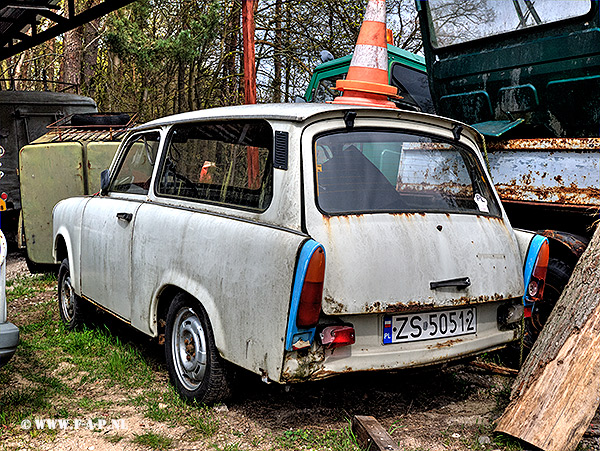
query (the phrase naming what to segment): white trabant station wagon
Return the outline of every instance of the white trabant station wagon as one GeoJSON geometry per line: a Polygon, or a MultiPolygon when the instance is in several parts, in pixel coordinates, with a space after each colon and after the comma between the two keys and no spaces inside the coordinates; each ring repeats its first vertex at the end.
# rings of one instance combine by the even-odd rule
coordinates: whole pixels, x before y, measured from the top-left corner
{"type": "Polygon", "coordinates": [[[499,348],[518,338],[524,303],[538,299],[543,288],[543,268],[547,253],[546,239],[511,229],[480,154],[481,136],[468,126],[434,116],[398,110],[345,105],[281,104],[218,108],[166,117],[138,127],[124,140],[109,170],[104,173],[101,194],[64,200],[54,208],[54,251],[59,271],[59,308],[67,327],[75,327],[83,318],[85,303],[95,304],[152,337],[163,337],[170,378],[183,397],[211,403],[227,396],[229,365],[240,366],[274,382],[287,383],[319,379],[346,372],[403,368],[439,363],[499,348]]]}

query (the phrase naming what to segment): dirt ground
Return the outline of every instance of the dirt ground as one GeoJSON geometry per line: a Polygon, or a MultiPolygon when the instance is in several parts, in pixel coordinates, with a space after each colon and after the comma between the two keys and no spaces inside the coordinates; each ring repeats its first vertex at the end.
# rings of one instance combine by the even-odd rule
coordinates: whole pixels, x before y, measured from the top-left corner
{"type": "MultiPolygon", "coordinates": [[[[372,415],[384,426],[403,450],[423,451],[532,449],[515,441],[493,435],[493,426],[506,404],[512,378],[490,373],[463,362],[463,364],[418,370],[345,375],[323,381],[289,386],[262,383],[258,377],[250,374],[242,374],[238,379],[235,397],[225,404],[211,408],[220,427],[211,440],[200,440],[191,435],[187,425],[150,420],[136,407],[121,401],[136,395],[117,389],[100,389],[93,384],[75,385],[75,398],[84,396],[98,401],[99,407],[90,415],[89,410],[84,413],[85,419],[119,418],[121,422],[98,430],[91,430],[82,423],[81,427],[59,430],[52,434],[33,434],[22,426],[23,432],[9,435],[0,445],[0,449],[78,450],[142,450],[150,448],[132,443],[131,438],[149,431],[173,438],[172,449],[217,450],[231,450],[320,449],[320,445],[283,447],[275,438],[287,433],[291,437],[306,430],[341,430],[354,415],[372,415]],[[110,407],[101,407],[101,400],[111,401],[110,407]]],[[[49,290],[31,298],[10,302],[9,315],[20,319],[19,310],[28,304],[56,298],[55,292],[49,290]]],[[[29,274],[24,259],[20,254],[12,253],[7,262],[7,280],[29,274]]],[[[598,437],[585,437],[579,449],[600,450],[598,437]]],[[[164,364],[162,370],[156,371],[156,378],[168,385],[164,364]]],[[[151,346],[147,351],[149,359],[157,359],[151,346]]],[[[597,414],[593,427],[598,428],[599,418],[597,414]]]]}

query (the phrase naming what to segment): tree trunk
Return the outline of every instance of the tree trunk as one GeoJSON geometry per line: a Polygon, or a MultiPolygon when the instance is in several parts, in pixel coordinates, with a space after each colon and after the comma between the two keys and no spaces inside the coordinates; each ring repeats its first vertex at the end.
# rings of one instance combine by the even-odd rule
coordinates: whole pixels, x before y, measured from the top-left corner
{"type": "Polygon", "coordinates": [[[600,228],[598,228],[588,247],[578,262],[570,279],[514,383],[511,396],[512,400],[500,420],[496,430],[516,437],[544,450],[574,450],[590,423],[599,405],[600,379],[600,228]]]}
{"type": "Polygon", "coordinates": [[[282,0],[276,0],[275,7],[275,33],[273,57],[274,61],[274,75],[271,88],[272,90],[272,102],[276,103],[281,102],[282,69],[282,54],[283,56],[282,47],[283,42],[282,35],[282,0]]]}
{"type": "MultiPolygon", "coordinates": [[[[63,67],[63,75],[62,80],[66,83],[70,83],[76,85],[77,92],[81,79],[82,62],[83,40],[83,30],[81,26],[64,34],[63,67]]],[[[69,15],[68,8],[67,10],[67,15],[69,15]]]]}
{"type": "Polygon", "coordinates": [[[177,92],[177,103],[176,112],[183,112],[188,110],[185,103],[186,99],[185,92],[185,63],[180,61],[178,64],[177,92]]]}
{"type": "MultiPolygon", "coordinates": [[[[98,19],[84,25],[83,30],[84,47],[83,51],[82,78],[81,82],[82,86],[82,93],[91,97],[95,98],[96,91],[93,83],[96,67],[98,60],[98,56],[100,41],[98,38],[99,32],[100,20],[98,19]]],[[[94,4],[94,0],[88,0],[86,8],[91,8],[94,4]]]]}
{"type": "Polygon", "coordinates": [[[225,52],[223,66],[223,74],[225,85],[226,103],[235,104],[239,103],[239,95],[240,91],[239,74],[241,72],[236,64],[238,52],[241,11],[241,6],[238,0],[232,0],[230,10],[227,18],[225,42],[225,52]]]}

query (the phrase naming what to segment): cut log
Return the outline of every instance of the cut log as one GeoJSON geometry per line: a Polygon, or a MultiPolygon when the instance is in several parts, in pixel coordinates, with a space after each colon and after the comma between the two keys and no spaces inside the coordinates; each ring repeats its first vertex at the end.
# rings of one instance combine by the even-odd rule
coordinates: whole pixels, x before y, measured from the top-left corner
{"type": "Polygon", "coordinates": [[[400,449],[380,423],[373,416],[357,416],[352,419],[352,428],[357,438],[358,443],[361,449],[371,451],[400,451],[400,449]]]}
{"type": "Polygon", "coordinates": [[[572,275],[515,381],[512,388],[511,401],[500,419],[496,431],[511,435],[544,450],[565,451],[575,450],[578,444],[594,416],[600,401],[600,227],[595,233],[588,247],[578,262],[572,275]]]}

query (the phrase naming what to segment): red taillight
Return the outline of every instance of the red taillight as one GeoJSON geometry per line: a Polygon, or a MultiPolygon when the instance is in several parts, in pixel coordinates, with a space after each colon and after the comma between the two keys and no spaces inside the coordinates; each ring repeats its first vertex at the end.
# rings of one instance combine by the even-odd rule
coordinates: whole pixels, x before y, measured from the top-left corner
{"type": "Polygon", "coordinates": [[[8,198],[8,197],[7,193],[3,192],[0,195],[0,197],[1,199],[6,201],[8,198]]]}
{"type": "Polygon", "coordinates": [[[308,266],[303,285],[298,308],[296,323],[298,327],[307,328],[313,327],[317,324],[321,310],[322,297],[325,268],[325,256],[322,248],[317,248],[313,254],[308,266]]]}
{"type": "Polygon", "coordinates": [[[541,246],[536,261],[529,284],[526,288],[530,301],[537,301],[542,299],[544,290],[549,258],[549,246],[547,241],[544,241],[541,246]]]}
{"type": "Polygon", "coordinates": [[[321,340],[324,347],[331,349],[351,345],[355,343],[355,329],[351,326],[330,326],[323,329],[321,333],[321,340]]]}

